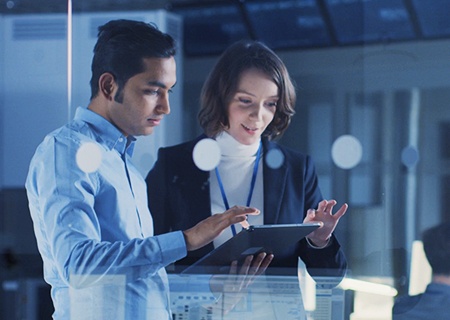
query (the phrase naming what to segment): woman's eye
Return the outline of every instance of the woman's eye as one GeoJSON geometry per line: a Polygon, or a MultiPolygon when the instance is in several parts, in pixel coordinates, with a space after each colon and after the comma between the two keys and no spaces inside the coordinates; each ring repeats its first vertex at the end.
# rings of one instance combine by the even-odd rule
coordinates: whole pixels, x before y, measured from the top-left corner
{"type": "Polygon", "coordinates": [[[250,99],[243,98],[239,98],[239,101],[242,103],[248,104],[252,102],[251,101],[250,99]]]}
{"type": "Polygon", "coordinates": [[[276,107],[277,106],[277,102],[271,102],[267,103],[268,107],[276,107]]]}

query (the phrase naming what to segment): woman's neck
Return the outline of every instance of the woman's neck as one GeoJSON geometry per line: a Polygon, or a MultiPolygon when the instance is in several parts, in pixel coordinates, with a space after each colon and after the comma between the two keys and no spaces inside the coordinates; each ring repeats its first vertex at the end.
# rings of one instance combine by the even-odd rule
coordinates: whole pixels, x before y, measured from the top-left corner
{"type": "Polygon", "coordinates": [[[228,132],[224,131],[217,136],[216,139],[220,147],[222,155],[227,156],[236,156],[240,157],[253,156],[255,155],[258,149],[260,142],[260,140],[253,144],[249,145],[245,145],[241,143],[232,137],[228,132]]]}

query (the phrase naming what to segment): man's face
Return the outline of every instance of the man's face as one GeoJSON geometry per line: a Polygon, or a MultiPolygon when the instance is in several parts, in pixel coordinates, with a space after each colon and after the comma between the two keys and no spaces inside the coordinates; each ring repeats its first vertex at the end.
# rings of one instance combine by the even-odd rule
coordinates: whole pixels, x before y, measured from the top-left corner
{"type": "MultiPolygon", "coordinates": [[[[155,126],[158,126],[165,115],[170,113],[169,94],[176,82],[176,65],[174,57],[169,58],[149,58],[143,59],[145,70],[141,73],[135,75],[126,82],[121,93],[119,93],[120,98],[118,103],[115,98],[111,103],[108,109],[108,116],[112,123],[118,127],[125,136],[134,135],[132,136],[148,135],[152,133],[155,126]]],[[[116,96],[118,88],[116,88],[112,96],[116,96]]]]}

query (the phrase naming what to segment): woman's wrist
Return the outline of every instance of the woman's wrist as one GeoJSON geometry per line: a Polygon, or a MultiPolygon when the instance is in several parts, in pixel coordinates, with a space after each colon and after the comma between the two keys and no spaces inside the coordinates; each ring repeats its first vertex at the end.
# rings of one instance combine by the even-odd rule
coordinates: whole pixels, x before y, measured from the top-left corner
{"type": "Polygon", "coordinates": [[[306,236],[306,240],[308,244],[311,248],[318,249],[323,249],[329,246],[331,241],[331,237],[330,237],[323,243],[318,243],[312,240],[307,237],[306,236]]]}

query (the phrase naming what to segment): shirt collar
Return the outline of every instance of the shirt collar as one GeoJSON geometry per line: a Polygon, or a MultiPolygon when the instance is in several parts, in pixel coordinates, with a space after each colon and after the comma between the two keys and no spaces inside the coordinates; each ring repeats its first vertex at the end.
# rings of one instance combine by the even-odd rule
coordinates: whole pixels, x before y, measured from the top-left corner
{"type": "Polygon", "coordinates": [[[110,122],[95,112],[83,107],[77,107],[75,115],[74,120],[82,121],[87,123],[92,126],[97,133],[101,143],[111,150],[111,149],[115,149],[122,155],[126,152],[130,157],[132,156],[136,139],[132,136],[126,137],[110,122]]]}

